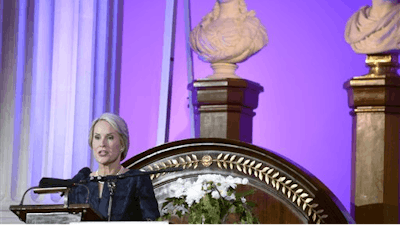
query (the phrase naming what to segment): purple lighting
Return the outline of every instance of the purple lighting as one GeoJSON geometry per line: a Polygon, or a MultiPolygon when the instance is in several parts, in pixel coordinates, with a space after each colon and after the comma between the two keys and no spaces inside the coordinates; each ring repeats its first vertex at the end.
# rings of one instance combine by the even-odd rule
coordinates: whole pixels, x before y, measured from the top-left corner
{"type": "MultiPolygon", "coordinates": [[[[364,56],[355,54],[344,40],[344,31],[347,19],[358,9],[371,1],[294,1],[289,3],[284,1],[246,0],[248,10],[255,10],[257,16],[266,27],[270,42],[265,48],[244,63],[239,64],[237,75],[258,83],[264,87],[254,119],[253,132],[253,144],[272,150],[292,160],[308,170],[329,187],[348,209],[350,204],[351,118],[347,104],[347,95],[341,85],[351,77],[365,74],[364,56]]],[[[162,59],[165,1],[124,1],[124,12],[120,115],[126,119],[130,130],[131,146],[127,159],[156,145],[157,120],[162,59]]],[[[184,4],[183,0],[178,0],[175,53],[172,90],[171,116],[169,141],[190,138],[190,120],[187,96],[187,71],[185,45],[184,4]]],[[[202,17],[212,9],[216,0],[191,1],[191,19],[192,28],[200,22],[202,17]]],[[[193,67],[195,79],[204,78],[212,73],[210,65],[201,61],[194,55],[193,67]]]]}

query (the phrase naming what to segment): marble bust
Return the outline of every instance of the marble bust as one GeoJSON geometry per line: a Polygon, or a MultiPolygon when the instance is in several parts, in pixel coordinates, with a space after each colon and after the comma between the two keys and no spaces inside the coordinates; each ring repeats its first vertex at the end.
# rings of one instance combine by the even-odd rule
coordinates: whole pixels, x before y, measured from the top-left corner
{"type": "Polygon", "coordinates": [[[268,42],[268,38],[265,27],[261,23],[255,16],[254,10],[248,11],[244,0],[217,0],[211,12],[204,16],[202,20],[192,31],[190,35],[190,43],[192,48],[199,56],[203,61],[210,62],[215,73],[209,78],[220,77],[238,77],[234,72],[237,67],[236,64],[244,61],[254,54],[261,50],[268,42]]]}
{"type": "Polygon", "coordinates": [[[400,5],[397,0],[372,0],[372,6],[365,6],[352,15],[350,19],[348,20],[345,31],[345,41],[350,44],[352,48],[356,53],[365,54],[373,54],[392,51],[400,49],[400,5]]]}

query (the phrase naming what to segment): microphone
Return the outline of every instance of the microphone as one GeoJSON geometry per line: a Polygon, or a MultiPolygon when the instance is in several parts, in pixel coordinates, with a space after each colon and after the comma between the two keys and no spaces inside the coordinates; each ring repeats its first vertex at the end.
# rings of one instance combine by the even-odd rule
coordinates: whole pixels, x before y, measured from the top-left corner
{"type": "Polygon", "coordinates": [[[91,171],[87,166],[79,171],[77,175],[76,175],[71,179],[66,179],[68,180],[61,179],[44,177],[40,180],[39,185],[40,188],[59,187],[71,187],[75,186],[80,183],[84,183],[81,181],[91,173],[91,171]]]}
{"type": "MultiPolygon", "coordinates": [[[[167,173],[181,171],[184,169],[180,168],[167,168],[169,169],[164,169],[153,171],[138,171],[138,173],[132,174],[124,174],[116,175],[100,176],[90,177],[89,182],[97,182],[102,181],[100,182],[114,181],[119,179],[123,179],[127,177],[144,176],[152,174],[163,173],[167,173]]],[[[86,183],[87,181],[85,180],[83,181],[80,182],[86,183]]]]}
{"type": "Polygon", "coordinates": [[[42,188],[59,187],[70,187],[74,186],[74,182],[70,179],[66,180],[54,178],[43,177],[40,181],[39,183],[39,187],[42,188]]]}

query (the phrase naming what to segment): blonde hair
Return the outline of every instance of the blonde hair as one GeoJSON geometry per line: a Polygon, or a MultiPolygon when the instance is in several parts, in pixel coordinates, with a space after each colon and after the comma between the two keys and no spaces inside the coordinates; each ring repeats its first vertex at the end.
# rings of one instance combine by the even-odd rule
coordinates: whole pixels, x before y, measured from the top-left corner
{"type": "Polygon", "coordinates": [[[122,118],[117,115],[110,113],[104,113],[98,118],[93,121],[90,129],[89,136],[89,146],[93,149],[92,145],[94,129],[95,125],[100,121],[103,120],[109,123],[114,130],[116,130],[119,135],[121,144],[123,150],[121,154],[121,162],[126,157],[129,147],[129,133],[128,128],[126,123],[122,118]]]}

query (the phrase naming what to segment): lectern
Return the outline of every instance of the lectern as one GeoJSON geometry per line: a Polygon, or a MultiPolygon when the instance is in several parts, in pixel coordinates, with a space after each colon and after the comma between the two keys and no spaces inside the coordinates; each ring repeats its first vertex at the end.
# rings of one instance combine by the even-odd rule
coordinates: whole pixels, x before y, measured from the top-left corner
{"type": "Polygon", "coordinates": [[[100,214],[91,208],[89,204],[71,204],[67,207],[63,207],[65,206],[60,204],[58,205],[11,205],[10,210],[16,214],[20,219],[26,223],[52,224],[65,224],[73,222],[86,221],[94,221],[105,220],[100,214]]]}
{"type": "Polygon", "coordinates": [[[24,195],[30,190],[33,189],[35,193],[44,194],[60,192],[63,193],[64,199],[64,204],[50,205],[23,205],[23,197],[20,205],[11,205],[10,210],[18,216],[20,220],[26,223],[33,224],[66,224],[74,222],[87,221],[95,221],[106,220],[98,212],[91,208],[90,204],[68,204],[68,196],[69,188],[63,187],[57,187],[55,188],[31,188],[26,191],[24,195]]]}

